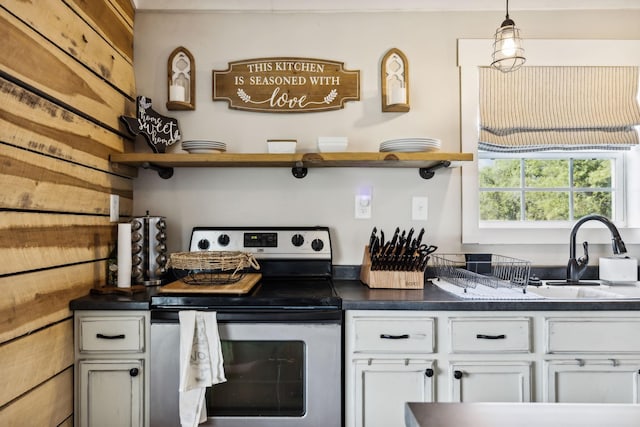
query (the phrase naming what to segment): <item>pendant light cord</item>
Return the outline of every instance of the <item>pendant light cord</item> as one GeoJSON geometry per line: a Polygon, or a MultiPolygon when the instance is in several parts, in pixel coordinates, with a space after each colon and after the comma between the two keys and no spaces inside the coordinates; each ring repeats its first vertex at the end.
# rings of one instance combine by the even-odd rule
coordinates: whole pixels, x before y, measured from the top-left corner
{"type": "Polygon", "coordinates": [[[509,0],[506,0],[506,19],[509,19],[509,0]]]}

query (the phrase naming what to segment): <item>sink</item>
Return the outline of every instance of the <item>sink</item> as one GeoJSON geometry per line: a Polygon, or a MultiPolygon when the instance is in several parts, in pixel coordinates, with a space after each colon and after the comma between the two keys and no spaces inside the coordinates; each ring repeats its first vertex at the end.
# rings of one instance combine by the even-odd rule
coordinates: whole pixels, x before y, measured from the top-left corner
{"type": "Polygon", "coordinates": [[[587,288],[583,288],[578,286],[552,287],[543,286],[543,287],[533,289],[528,287],[527,293],[534,294],[549,299],[600,299],[617,299],[624,298],[622,295],[608,291],[597,289],[591,287],[587,288]]]}
{"type": "Polygon", "coordinates": [[[544,285],[540,287],[528,287],[526,292],[533,295],[537,295],[547,299],[570,300],[608,300],[631,299],[640,299],[640,287],[638,282],[634,282],[622,284],[605,284],[598,282],[594,283],[593,281],[587,285],[581,286],[580,284],[574,285],[552,286],[544,285]]]}

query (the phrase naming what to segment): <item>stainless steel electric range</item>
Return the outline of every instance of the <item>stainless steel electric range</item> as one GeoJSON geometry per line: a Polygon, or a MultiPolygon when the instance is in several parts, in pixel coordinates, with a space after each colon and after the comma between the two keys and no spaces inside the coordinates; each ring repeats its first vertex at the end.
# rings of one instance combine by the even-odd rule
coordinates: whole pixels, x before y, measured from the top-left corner
{"type": "Polygon", "coordinates": [[[341,302],[332,285],[332,251],[329,229],[325,227],[195,227],[191,235],[190,251],[241,251],[253,253],[260,264],[262,278],[247,295],[190,294],[159,294],[151,298],[151,425],[158,427],[179,425],[178,393],[179,367],[179,331],[178,314],[180,310],[216,311],[223,352],[226,382],[207,389],[207,422],[201,425],[218,427],[285,426],[340,426],[342,410],[341,375],[342,346],[341,329],[342,319],[341,302]]]}

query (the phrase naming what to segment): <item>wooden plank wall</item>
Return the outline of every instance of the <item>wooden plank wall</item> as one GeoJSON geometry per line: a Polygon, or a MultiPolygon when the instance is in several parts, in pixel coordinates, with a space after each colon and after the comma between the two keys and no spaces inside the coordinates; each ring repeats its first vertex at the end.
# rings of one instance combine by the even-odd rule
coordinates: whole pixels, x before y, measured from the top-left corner
{"type": "Polygon", "coordinates": [[[121,114],[135,115],[135,84],[133,66],[133,34],[134,10],[129,0],[45,0],[31,1],[0,0],[0,39],[3,45],[0,60],[0,258],[0,425],[73,426],[73,320],[68,306],[70,300],[87,294],[92,287],[103,286],[109,246],[115,243],[118,228],[109,219],[109,194],[119,194],[121,221],[132,215],[132,184],[135,170],[110,165],[109,154],[133,151],[132,141],[126,137],[118,119],[121,114]]]}

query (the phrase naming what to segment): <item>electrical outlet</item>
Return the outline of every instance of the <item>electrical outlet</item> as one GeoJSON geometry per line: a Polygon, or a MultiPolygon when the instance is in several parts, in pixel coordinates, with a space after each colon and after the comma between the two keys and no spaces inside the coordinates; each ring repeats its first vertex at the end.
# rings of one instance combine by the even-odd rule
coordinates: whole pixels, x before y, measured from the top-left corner
{"type": "Polygon", "coordinates": [[[412,200],[412,220],[417,221],[428,221],[428,197],[415,196],[412,200]]]}
{"type": "Polygon", "coordinates": [[[118,222],[119,220],[119,195],[114,194],[110,194],[110,207],[109,211],[110,215],[110,222],[118,222]]]}
{"type": "Polygon", "coordinates": [[[372,204],[371,201],[372,200],[371,195],[365,194],[360,194],[355,196],[355,219],[370,219],[371,217],[372,204]]]}

